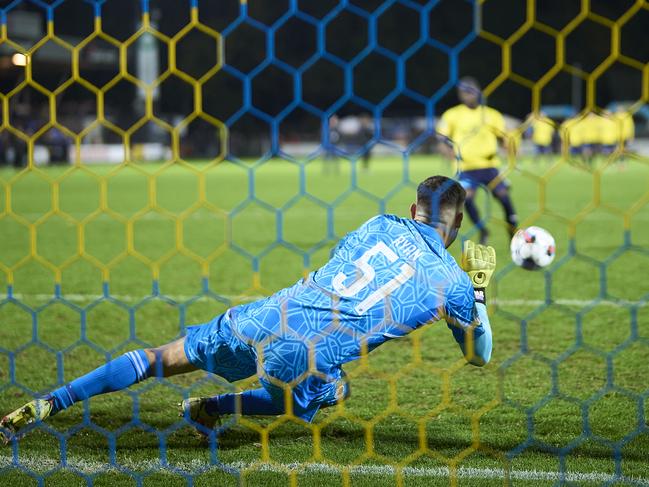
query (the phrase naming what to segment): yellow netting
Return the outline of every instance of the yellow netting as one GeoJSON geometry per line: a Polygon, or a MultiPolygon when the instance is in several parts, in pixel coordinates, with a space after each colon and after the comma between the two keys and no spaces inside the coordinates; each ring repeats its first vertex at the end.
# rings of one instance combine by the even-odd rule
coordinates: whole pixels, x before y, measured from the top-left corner
{"type": "MultiPolygon", "coordinates": [[[[13,37],[7,21],[18,6],[5,7],[0,28],[2,52],[24,54],[24,74],[16,85],[2,93],[2,130],[20,150],[22,140],[26,154],[26,168],[0,171],[0,234],[6,254],[0,256],[0,283],[8,289],[0,298],[0,312],[5,310],[3,328],[22,321],[17,315],[32,317],[34,330],[51,325],[44,316],[49,306],[65,305],[77,319],[72,338],[45,340],[38,330],[21,341],[7,338],[0,367],[11,371],[3,388],[34,394],[43,388],[20,370],[22,357],[37,357],[44,349],[49,358],[89,344],[87,312],[99,302],[117,303],[132,314],[130,325],[134,331],[140,324],[139,309],[151,297],[160,302],[160,278],[166,265],[175,273],[191,267],[192,293],[168,298],[178,319],[161,334],[170,339],[198,316],[188,318],[189,306],[208,298],[212,303],[200,312],[212,311],[272,292],[284,278],[266,277],[265,256],[273,255],[272,266],[287,262],[288,282],[322,262],[333,241],[358,223],[333,223],[333,211],[366,203],[370,214],[390,209],[389,191],[412,192],[416,177],[408,175],[397,187],[378,195],[354,180],[343,193],[321,196],[313,185],[312,158],[293,158],[283,151],[281,125],[284,115],[266,113],[256,105],[251,86],[255,68],[245,72],[227,66],[225,50],[237,25],[246,25],[272,39],[285,23],[293,18],[310,25],[321,36],[308,63],[321,59],[339,68],[349,79],[339,100],[326,111],[309,104],[305,115],[327,124],[338,102],[358,101],[353,82],[356,64],[374,50],[403,69],[417,50],[432,46],[453,61],[446,85],[428,97],[413,92],[401,74],[394,79],[393,93],[406,94],[426,106],[430,117],[439,98],[452,89],[460,73],[456,66],[465,48],[480,39],[498,48],[499,72],[487,82],[483,93],[489,98],[512,83],[530,92],[529,112],[539,114],[550,85],[561,74],[584,81],[584,104],[576,120],[603,110],[597,99],[597,83],[617,64],[638,72],[641,93],[625,110],[636,114],[649,99],[649,63],[626,55],[621,42],[625,24],[647,17],[649,2],[637,0],[613,19],[596,12],[589,0],[582,0],[574,17],[558,28],[539,19],[544,2],[527,0],[525,18],[507,36],[491,33],[482,23],[485,10],[492,7],[506,16],[507,6],[484,0],[472,6],[476,21],[461,42],[450,46],[436,41],[429,21],[443,2],[404,2],[401,6],[420,19],[426,34],[402,52],[391,52],[374,36],[367,36],[367,51],[347,60],[328,51],[327,26],[334,18],[352,15],[357,21],[375,25],[384,3],[375,8],[343,2],[323,16],[310,15],[301,2],[288,2],[280,20],[264,23],[251,16],[245,1],[240,4],[238,14],[222,32],[204,21],[198,1],[188,2],[189,21],[174,34],[163,34],[151,21],[148,1],[142,0],[140,27],[123,40],[105,32],[102,23],[103,2],[90,2],[95,12],[91,33],[75,43],[56,33],[57,11],[64,2],[36,2],[33,8],[46,18],[46,33],[29,47],[13,37]],[[257,163],[244,162],[230,153],[230,127],[240,119],[235,114],[220,120],[204,108],[209,82],[224,70],[242,83],[241,114],[252,114],[268,128],[270,150],[257,163]],[[610,35],[610,53],[591,70],[569,63],[566,54],[568,38],[587,22],[604,28],[610,35]],[[512,52],[518,42],[533,31],[551,37],[555,63],[535,79],[516,73],[512,52]],[[60,121],[57,104],[67,89],[79,85],[93,95],[95,118],[76,132],[60,121]],[[143,116],[126,128],[109,118],[107,93],[125,81],[143,92],[143,116]],[[151,83],[136,78],[128,62],[137,42],[149,34],[164,48],[166,66],[151,83]],[[97,39],[117,50],[116,75],[100,86],[83,77],[83,51],[97,39]],[[156,112],[157,90],[172,76],[191,87],[192,109],[174,122],[156,112]],[[50,90],[33,75],[41,49],[52,42],[67,52],[71,75],[50,90]],[[124,161],[114,166],[92,167],[81,156],[86,143],[100,127],[120,141],[124,161]],[[217,149],[209,160],[196,163],[182,154],[183,135],[197,119],[210,126],[217,149]],[[179,68],[178,44],[197,32],[217,55],[205,60],[205,71],[196,78],[179,68]],[[53,168],[37,165],[36,149],[54,128],[72,143],[70,165],[53,168]],[[133,136],[151,122],[167,135],[169,154],[161,163],[144,164],[145,149],[133,136]],[[304,221],[292,218],[293,198],[308,203],[306,218],[321,218],[323,234],[305,249],[286,233],[298,232],[304,221]],[[269,154],[290,161],[282,168],[294,196],[281,197],[263,194],[269,154]],[[16,124],[15,104],[27,90],[43,95],[39,106],[33,95],[30,110],[48,109],[45,123],[31,131],[16,124]],[[221,236],[199,250],[187,233],[201,211],[217,224],[212,230],[221,236]],[[130,298],[111,287],[117,273],[153,283],[153,291],[130,298]],[[101,231],[104,218],[120,226],[119,248],[99,257],[95,251],[101,231]],[[194,192],[185,207],[169,205],[176,175],[192,179],[182,189],[194,192]],[[164,222],[173,245],[149,253],[146,241],[158,238],[158,228],[148,227],[149,222],[164,222]],[[229,202],[226,188],[218,186],[220,165],[228,165],[228,184],[240,184],[244,199],[229,202]],[[83,193],[89,186],[94,208],[75,212],[75,192],[83,193]],[[110,190],[123,176],[139,181],[118,194],[110,190]],[[262,219],[264,236],[241,234],[240,225],[253,227],[262,219]],[[238,284],[211,287],[215,271],[222,281],[238,280],[238,284]],[[138,195],[138,205],[118,201],[119,194],[138,195]],[[236,263],[237,276],[221,270],[236,263]],[[76,281],[73,275],[82,267],[88,271],[76,281]],[[53,251],[60,241],[65,250],[53,251]]],[[[430,338],[418,331],[408,340],[407,362],[373,368],[372,355],[364,356],[349,374],[352,383],[368,378],[386,384],[386,408],[370,418],[358,416],[342,402],[322,421],[306,426],[290,413],[271,424],[241,417],[238,424],[258,434],[259,458],[242,468],[243,478],[263,468],[286,473],[292,485],[300,483],[301,474],[318,472],[315,467],[302,470],[272,456],[271,434],[288,421],[307,429],[311,452],[303,464],[320,463],[323,472],[339,471],[346,486],[359,474],[393,476],[397,485],[407,484],[409,475],[444,477],[456,486],[470,473],[458,470],[477,451],[493,459],[499,469],[496,478],[516,482],[509,474],[512,456],[485,443],[481,423],[486,416],[513,403],[507,401],[507,370],[521,358],[517,349],[482,376],[468,378],[463,360],[453,357],[443,369],[430,366],[430,338]],[[337,464],[323,449],[323,431],[342,419],[356,424],[364,434],[364,452],[348,463],[337,464]],[[445,415],[461,418],[470,434],[470,445],[449,452],[437,450],[428,443],[427,424],[445,415]],[[376,426],[399,416],[418,439],[416,449],[395,458],[374,446],[376,426]],[[426,412],[401,406],[398,385],[425,369],[435,378],[439,400],[426,412]],[[477,406],[456,400],[458,383],[471,390],[471,380],[488,381],[492,386],[477,406]],[[426,474],[407,469],[424,457],[448,467],[450,474],[431,468],[426,474]],[[370,460],[389,465],[392,470],[362,469],[370,460]]],[[[631,204],[621,206],[604,194],[603,179],[618,158],[647,163],[617,139],[605,163],[590,169],[591,198],[568,215],[553,206],[551,184],[571,162],[569,126],[562,127],[563,153],[543,170],[520,165],[514,149],[509,153],[507,175],[522,175],[537,194],[537,205],[522,211],[525,225],[549,218],[566,228],[570,240],[593,214],[613,215],[627,233],[649,201],[647,188],[631,204]]],[[[304,69],[287,66],[270,47],[262,64],[275,60],[298,88],[289,103],[304,111],[302,94],[309,90],[304,69]]],[[[420,144],[389,148],[404,164],[420,144]]],[[[123,342],[132,345],[137,332],[130,331],[117,342],[106,344],[100,353],[112,352],[123,342]]],[[[506,134],[516,146],[531,123],[532,118],[506,134]]],[[[525,304],[544,313],[549,302],[541,283],[538,287],[539,302],[525,304]]],[[[536,359],[547,377],[562,363],[536,359]]],[[[501,318],[518,324],[522,321],[505,305],[501,318]]],[[[590,296],[593,308],[609,297],[606,290],[590,296]]],[[[498,295],[510,296],[511,284],[498,286],[498,295]]],[[[60,365],[53,382],[60,382],[65,372],[60,365]]],[[[583,264],[608,267],[608,259],[583,264]]],[[[525,310],[526,322],[536,319],[533,311],[525,310]]],[[[613,456],[617,465],[623,460],[619,448],[613,456]]],[[[606,287],[606,275],[603,270],[597,279],[606,287]]],[[[574,320],[574,310],[559,311],[574,320]]],[[[382,105],[361,100],[362,107],[382,105]]],[[[164,288],[162,295],[174,295],[173,289],[164,288]]],[[[424,135],[433,136],[432,121],[424,135]]],[[[349,170],[361,180],[355,164],[349,170]]],[[[266,185],[282,184],[270,177],[266,185]]],[[[630,248],[621,242],[621,252],[630,248]]]]}

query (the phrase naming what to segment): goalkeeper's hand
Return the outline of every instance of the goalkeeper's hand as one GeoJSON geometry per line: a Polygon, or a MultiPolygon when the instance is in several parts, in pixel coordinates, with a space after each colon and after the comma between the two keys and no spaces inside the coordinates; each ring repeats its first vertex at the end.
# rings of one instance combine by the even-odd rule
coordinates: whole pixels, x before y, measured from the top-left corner
{"type": "Polygon", "coordinates": [[[480,245],[468,240],[464,242],[463,248],[461,265],[463,269],[469,276],[473,284],[474,288],[486,288],[495,269],[496,265],[496,256],[494,247],[480,245]]]}

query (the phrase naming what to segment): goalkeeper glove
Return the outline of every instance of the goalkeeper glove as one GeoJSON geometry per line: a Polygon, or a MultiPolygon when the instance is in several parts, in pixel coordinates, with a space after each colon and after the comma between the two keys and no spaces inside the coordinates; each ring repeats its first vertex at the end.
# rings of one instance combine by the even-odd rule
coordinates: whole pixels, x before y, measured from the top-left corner
{"type": "Polygon", "coordinates": [[[474,287],[482,290],[488,286],[491,277],[496,267],[496,255],[493,247],[480,245],[470,241],[465,241],[463,247],[461,267],[469,276],[474,287]]]}

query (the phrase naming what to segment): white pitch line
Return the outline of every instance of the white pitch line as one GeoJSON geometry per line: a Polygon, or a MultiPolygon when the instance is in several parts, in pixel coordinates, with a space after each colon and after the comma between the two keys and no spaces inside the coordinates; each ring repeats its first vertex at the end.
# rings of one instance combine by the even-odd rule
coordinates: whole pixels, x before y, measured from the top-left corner
{"type": "MultiPolygon", "coordinates": [[[[212,221],[216,218],[229,217],[230,209],[223,209],[221,213],[204,208],[200,208],[185,216],[182,220],[199,220],[212,221]]],[[[136,217],[136,221],[146,220],[157,221],[175,221],[180,218],[177,212],[169,216],[154,210],[151,210],[136,217]]],[[[621,217],[615,214],[600,212],[588,214],[584,222],[587,223],[621,221],[621,217]]],[[[269,210],[253,204],[242,210],[246,215],[253,216],[263,215],[274,218],[275,214],[273,210],[269,210]]],[[[291,217],[302,216],[311,216],[315,213],[313,209],[301,207],[297,204],[281,212],[290,212],[291,217]]],[[[13,210],[19,215],[29,220],[36,220],[42,217],[44,213],[32,212],[22,212],[13,210]]],[[[66,215],[78,220],[86,218],[92,212],[65,212],[66,215]]],[[[92,221],[109,221],[119,223],[108,213],[100,213],[92,221]]],[[[640,211],[633,217],[633,221],[649,221],[649,212],[640,211]]],[[[127,221],[136,212],[127,210],[122,213],[118,210],[112,210],[127,221]]],[[[354,208],[345,208],[346,219],[349,219],[350,213],[358,215],[365,213],[362,211],[354,212],[354,208]]],[[[537,206],[532,205],[529,212],[531,213],[536,210],[537,206]]]]}
{"type": "MultiPolygon", "coordinates": [[[[649,306],[649,302],[645,301],[615,300],[603,300],[599,301],[578,299],[555,299],[552,304],[568,306],[584,307],[591,305],[613,307],[626,307],[631,306],[644,307],[649,306]]],[[[546,300],[524,299],[495,299],[490,302],[502,306],[539,306],[545,304],[546,300]]],[[[96,294],[62,293],[62,298],[73,303],[89,303],[104,297],[96,294]]],[[[13,293],[12,297],[20,301],[28,300],[49,301],[54,298],[54,294],[38,293],[13,293]]],[[[126,303],[137,303],[149,298],[157,299],[159,297],[148,295],[137,296],[126,294],[110,294],[110,298],[126,303]]],[[[232,302],[251,301],[268,297],[263,295],[218,295],[219,297],[232,302]]],[[[196,295],[163,295],[164,297],[179,303],[183,303],[196,298],[196,295]]],[[[213,296],[199,296],[197,300],[202,302],[217,301],[213,296]]],[[[7,294],[0,294],[0,301],[7,299],[7,294]]]]}
{"type": "MultiPolygon", "coordinates": [[[[649,305],[647,301],[614,300],[604,300],[598,301],[594,300],[572,299],[557,299],[551,301],[551,304],[570,306],[584,307],[590,305],[614,307],[625,307],[629,306],[644,307],[649,305]]],[[[493,303],[502,306],[539,306],[547,302],[544,300],[518,299],[496,299],[498,298],[492,300],[493,303]]]]}
{"type": "MultiPolygon", "coordinates": [[[[400,470],[390,465],[353,465],[348,467],[321,463],[253,463],[239,462],[219,464],[208,464],[198,460],[175,462],[168,467],[155,460],[135,461],[126,460],[118,463],[120,466],[134,472],[145,472],[158,471],[162,473],[179,473],[173,469],[180,470],[188,474],[210,471],[223,471],[235,473],[245,470],[278,473],[296,473],[300,474],[319,473],[339,474],[346,470],[353,475],[392,476],[400,470]]],[[[454,474],[459,478],[474,479],[503,479],[508,478],[518,480],[547,481],[592,482],[624,481],[649,486],[649,479],[625,476],[617,477],[611,474],[602,472],[568,472],[562,473],[550,471],[512,469],[508,472],[501,468],[459,467],[454,474]]],[[[49,458],[20,457],[20,465],[35,472],[43,472],[54,469],[72,469],[88,474],[117,471],[118,469],[113,465],[91,460],[70,460],[65,467],[57,460],[49,458]]],[[[406,477],[435,478],[451,478],[451,470],[447,467],[406,467],[401,468],[401,473],[406,477]]],[[[0,468],[9,468],[14,464],[12,456],[0,456],[0,468]]]]}
{"type": "MultiPolygon", "coordinates": [[[[62,293],[62,299],[72,302],[85,302],[89,303],[101,299],[104,295],[94,294],[68,293],[62,293]]],[[[38,301],[48,301],[55,298],[54,294],[40,293],[13,293],[12,297],[19,301],[32,299],[38,301]]],[[[138,303],[149,298],[158,299],[158,296],[148,295],[142,295],[138,296],[126,294],[111,294],[108,297],[113,299],[127,303],[138,303]]],[[[223,295],[217,294],[218,297],[229,301],[252,301],[268,297],[264,295],[223,295]]],[[[180,303],[195,299],[196,295],[164,295],[159,296],[180,303]]],[[[201,295],[197,300],[200,301],[219,301],[213,297],[201,295]]],[[[7,294],[0,294],[0,301],[7,299],[7,294]]]]}

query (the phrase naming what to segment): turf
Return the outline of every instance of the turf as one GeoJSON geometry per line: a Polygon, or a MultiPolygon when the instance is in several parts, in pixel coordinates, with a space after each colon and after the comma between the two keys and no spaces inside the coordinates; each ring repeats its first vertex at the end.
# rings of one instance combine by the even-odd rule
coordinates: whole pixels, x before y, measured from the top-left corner
{"type": "MultiPolygon", "coordinates": [[[[313,427],[291,419],[229,418],[215,448],[198,442],[174,407],[185,396],[254,386],[254,380],[229,385],[200,373],[139,386],[128,392],[95,398],[60,414],[28,435],[20,444],[0,449],[0,468],[15,457],[24,467],[0,469],[3,485],[85,485],[89,478],[97,485],[185,485],[189,477],[198,485],[284,485],[393,485],[400,482],[410,485],[501,485],[505,468],[516,485],[552,485],[558,478],[529,477],[531,471],[585,474],[567,479],[583,485],[600,484],[605,473],[649,481],[649,437],[646,426],[649,366],[649,285],[645,279],[649,264],[649,166],[640,160],[608,165],[598,160],[592,168],[569,162],[521,160],[509,175],[515,204],[524,224],[537,224],[550,230],[557,239],[557,259],[547,272],[528,272],[511,265],[500,207],[480,193],[480,210],[487,216],[500,263],[490,298],[494,343],[493,361],[483,369],[465,366],[446,326],[438,323],[385,346],[346,368],[352,379],[352,396],[344,405],[319,412],[313,427]],[[357,467],[341,472],[324,466],[287,468],[293,463],[357,467]],[[232,470],[205,469],[218,459],[232,470]],[[450,477],[439,468],[465,468],[450,477]],[[253,465],[261,460],[274,462],[275,468],[253,465]],[[72,469],[57,467],[64,459],[72,469]]],[[[48,168],[22,172],[0,169],[0,411],[7,411],[127,349],[166,342],[179,335],[184,325],[204,322],[227,307],[284,287],[324,262],[337,239],[380,211],[406,215],[417,181],[433,173],[451,174],[451,168],[436,158],[418,156],[406,161],[399,158],[376,158],[368,171],[344,161],[298,164],[273,160],[263,164],[134,165],[126,167],[48,168]]],[[[467,220],[464,236],[476,235],[467,220]]]]}

